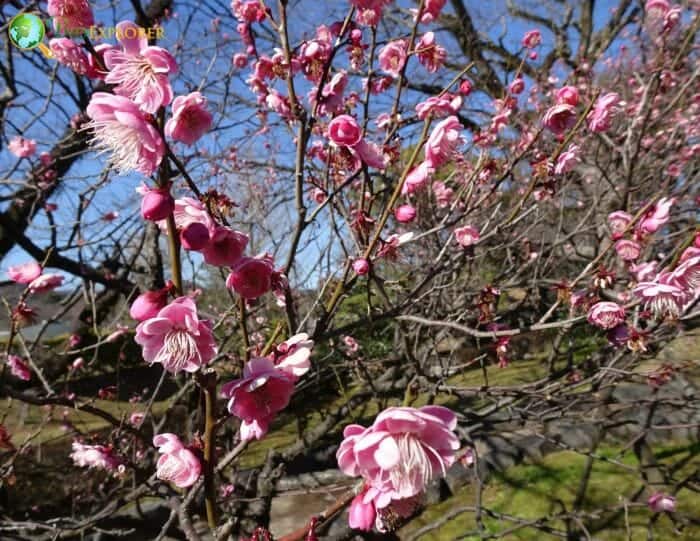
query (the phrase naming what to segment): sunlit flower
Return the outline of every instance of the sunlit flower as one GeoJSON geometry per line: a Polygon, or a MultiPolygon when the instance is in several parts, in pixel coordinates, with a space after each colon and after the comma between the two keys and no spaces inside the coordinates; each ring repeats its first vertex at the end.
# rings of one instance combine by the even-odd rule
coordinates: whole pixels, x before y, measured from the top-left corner
{"type": "Polygon", "coordinates": [[[156,129],[148,120],[136,104],[126,97],[96,91],[92,97],[86,111],[91,120],[87,125],[94,133],[93,143],[99,151],[109,153],[108,163],[122,174],[135,171],[148,175],[153,174],[162,159],[164,152],[164,144],[156,129]]]}
{"type": "Polygon", "coordinates": [[[135,340],[143,349],[143,358],[151,364],[156,363],[161,363],[165,369],[172,373],[176,373],[182,370],[192,373],[208,363],[216,355],[217,349],[211,329],[211,323],[207,320],[198,319],[196,305],[190,297],[179,297],[160,310],[155,317],[145,320],[137,326],[135,340]]]}
{"type": "Polygon", "coordinates": [[[148,40],[145,33],[131,21],[122,21],[116,25],[116,36],[122,46],[122,50],[112,49],[105,51],[104,56],[105,65],[109,70],[104,81],[115,86],[114,93],[129,98],[147,113],[155,114],[161,106],[169,105],[174,97],[168,76],[177,72],[177,64],[174,58],[167,50],[160,47],[148,45],[148,40]]]}
{"type": "Polygon", "coordinates": [[[201,464],[195,455],[183,445],[177,435],[170,433],[164,433],[154,436],[153,443],[161,454],[157,462],[157,469],[156,474],[159,479],[172,483],[178,487],[185,488],[193,485],[199,477],[201,472],[201,464]]]}

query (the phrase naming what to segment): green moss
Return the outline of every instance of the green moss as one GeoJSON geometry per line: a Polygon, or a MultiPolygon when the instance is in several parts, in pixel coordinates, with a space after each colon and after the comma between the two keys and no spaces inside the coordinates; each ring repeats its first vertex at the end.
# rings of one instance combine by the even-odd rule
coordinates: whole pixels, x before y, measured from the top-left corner
{"type": "MultiPolygon", "coordinates": [[[[497,515],[509,515],[525,521],[534,521],[558,513],[571,510],[584,468],[586,457],[569,451],[548,455],[541,463],[515,466],[502,473],[493,476],[483,494],[483,505],[497,515]]],[[[636,502],[629,501],[640,488],[639,473],[624,466],[636,467],[637,463],[633,454],[616,448],[605,448],[598,451],[598,455],[620,461],[622,465],[595,459],[582,511],[619,506],[626,500],[628,504],[629,537],[623,511],[598,532],[595,520],[586,519],[586,526],[594,538],[607,540],[646,539],[649,521],[653,516],[645,506],[647,492],[636,502]]],[[[408,537],[422,527],[433,523],[459,507],[474,505],[474,487],[466,487],[444,502],[429,507],[401,530],[401,537],[408,537]]],[[[473,511],[460,514],[420,538],[424,541],[454,539],[477,530],[473,511]]],[[[676,539],[691,541],[700,538],[700,528],[687,526],[679,536],[675,531],[673,524],[667,516],[659,515],[652,525],[655,540],[676,539]]],[[[684,489],[676,495],[679,515],[700,517],[700,500],[695,493],[684,489]]],[[[697,452],[697,443],[657,449],[656,455],[658,461],[677,460],[697,452]]],[[[557,538],[530,526],[508,532],[502,539],[544,540],[557,538]]],[[[483,514],[483,524],[487,532],[499,534],[511,529],[515,522],[483,514]]],[[[677,475],[679,479],[693,472],[699,465],[688,463],[677,475]]],[[[561,530],[567,529],[563,521],[550,521],[546,525],[561,530]]],[[[465,539],[480,539],[476,536],[465,539]]]]}

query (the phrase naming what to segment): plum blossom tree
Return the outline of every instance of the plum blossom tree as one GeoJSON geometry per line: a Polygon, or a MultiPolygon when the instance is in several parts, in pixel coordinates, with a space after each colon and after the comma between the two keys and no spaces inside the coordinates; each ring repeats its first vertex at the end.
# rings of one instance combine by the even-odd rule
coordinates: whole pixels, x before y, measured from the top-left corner
{"type": "MultiPolygon", "coordinates": [[[[0,537],[16,538],[263,539],[446,538],[445,524],[471,517],[459,534],[471,538],[507,538],[516,532],[570,539],[657,536],[698,531],[697,443],[699,430],[697,358],[669,359],[675,343],[696,334],[700,294],[698,30],[700,4],[694,0],[495,2],[493,11],[468,0],[341,0],[330,2],[274,0],[112,2],[109,6],[82,0],[51,0],[31,7],[49,20],[51,59],[9,46],[0,62],[2,127],[0,249],[7,278],[2,292],[6,327],[0,384],[0,496],[4,505],[0,537]],[[510,509],[494,501],[488,488],[518,456],[555,453],[583,463],[572,491],[534,519],[529,509],[510,509]],[[295,510],[293,527],[280,527],[275,506],[281,495],[306,491],[305,473],[320,480],[331,501],[295,510]],[[593,480],[602,463],[626,477],[599,499],[593,480]],[[451,497],[446,516],[431,519],[431,505],[451,497]],[[473,503],[456,502],[466,491],[474,494],[473,503]]],[[[25,7],[11,0],[0,8],[5,25],[25,7]]]]}

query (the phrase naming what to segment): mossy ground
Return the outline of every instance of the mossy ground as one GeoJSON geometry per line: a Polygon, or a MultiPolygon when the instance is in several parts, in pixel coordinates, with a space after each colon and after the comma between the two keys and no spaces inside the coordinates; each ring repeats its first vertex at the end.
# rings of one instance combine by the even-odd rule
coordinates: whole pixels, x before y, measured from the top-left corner
{"type": "MultiPolygon", "coordinates": [[[[620,508],[620,513],[600,531],[595,531],[597,520],[586,519],[585,523],[592,538],[604,540],[646,540],[649,523],[656,540],[676,539],[690,541],[700,539],[700,526],[687,526],[679,533],[668,516],[651,514],[645,503],[649,493],[643,491],[635,503],[630,499],[640,488],[640,477],[636,469],[638,464],[632,452],[621,452],[613,447],[598,450],[599,455],[614,459],[623,465],[601,460],[594,461],[588,489],[581,508],[583,514],[602,508],[620,508]],[[627,503],[627,520],[624,510],[627,503]]],[[[571,511],[585,466],[586,457],[577,453],[566,451],[547,455],[540,463],[519,465],[495,475],[487,484],[482,496],[482,505],[496,514],[514,516],[524,524],[564,511],[571,511]]],[[[420,529],[439,520],[454,510],[464,506],[474,506],[476,485],[465,488],[447,500],[427,508],[400,531],[401,539],[410,538],[420,529]]],[[[443,541],[455,539],[480,539],[474,512],[465,510],[439,527],[422,535],[420,539],[426,541],[443,541]]],[[[512,532],[516,522],[494,517],[483,513],[483,532],[502,539],[536,541],[559,538],[526,524],[512,532]]],[[[685,488],[676,495],[678,515],[700,519],[700,496],[685,488]]],[[[656,457],[661,462],[675,461],[698,453],[696,444],[656,449],[656,457]]],[[[674,474],[679,478],[696,471],[700,464],[697,457],[674,474]]],[[[560,519],[544,523],[559,530],[565,530],[566,526],[560,519]]]]}

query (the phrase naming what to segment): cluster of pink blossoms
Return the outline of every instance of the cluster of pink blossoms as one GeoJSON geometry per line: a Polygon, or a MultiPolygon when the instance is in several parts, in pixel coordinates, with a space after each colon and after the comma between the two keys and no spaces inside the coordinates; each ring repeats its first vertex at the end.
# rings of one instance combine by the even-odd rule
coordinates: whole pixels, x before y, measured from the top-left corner
{"type": "Polygon", "coordinates": [[[83,467],[102,469],[109,471],[118,472],[124,467],[121,459],[116,455],[111,447],[99,445],[89,445],[75,441],[72,444],[72,452],[70,455],[76,466],[83,467]]]}
{"type": "MultiPolygon", "coordinates": [[[[628,270],[635,278],[637,282],[632,291],[636,297],[640,299],[645,309],[649,310],[657,318],[678,318],[697,295],[700,284],[700,246],[689,246],[681,255],[675,269],[666,269],[656,273],[657,263],[653,261],[639,264],[631,264],[640,257],[645,243],[669,220],[673,199],[661,198],[657,203],[653,204],[635,226],[631,228],[633,216],[625,211],[615,211],[608,216],[608,223],[618,256],[628,265],[628,270]],[[632,238],[623,238],[628,233],[632,238]]],[[[611,332],[610,339],[614,343],[627,341],[631,331],[624,326],[626,315],[624,307],[614,302],[599,302],[590,307],[588,314],[588,322],[611,332]]]]}
{"type": "Polygon", "coordinates": [[[49,273],[44,275],[43,269],[39,263],[33,261],[18,265],[10,266],[7,271],[8,278],[16,283],[26,285],[29,293],[42,293],[50,291],[62,285],[64,278],[62,275],[49,273]]]}
{"type": "Polygon", "coordinates": [[[175,140],[192,146],[212,125],[213,119],[207,108],[207,101],[198,91],[174,99],[169,77],[177,72],[178,67],[174,57],[164,48],[149,45],[146,37],[133,22],[123,21],[117,24],[116,33],[120,47],[106,46],[99,52],[104,68],[95,68],[95,58],[87,55],[67,38],[60,38],[51,43],[58,59],[78,73],[103,78],[106,83],[113,85],[113,94],[98,91],[93,95],[86,111],[91,120],[87,126],[93,130],[95,147],[99,150],[108,153],[110,165],[121,174],[136,171],[149,176],[153,174],[161,162],[165,153],[165,144],[154,123],[153,115],[172,102],[173,115],[165,125],[165,134],[175,140]]]}
{"type": "Polygon", "coordinates": [[[272,353],[265,357],[253,357],[245,365],[242,378],[229,382],[222,387],[222,395],[229,399],[228,406],[229,412],[241,420],[240,433],[242,440],[260,439],[268,432],[270,424],[278,413],[288,406],[296,381],[310,369],[310,358],[313,341],[308,339],[308,335],[301,333],[278,345],[272,353]]]}
{"type": "Polygon", "coordinates": [[[429,184],[436,170],[449,161],[454,155],[458,146],[465,140],[461,134],[462,124],[456,116],[452,115],[439,122],[432,131],[425,144],[425,159],[409,172],[402,187],[402,195],[415,194],[429,184]]]}
{"type": "Polygon", "coordinates": [[[361,476],[364,482],[361,492],[352,502],[349,510],[351,527],[368,531],[375,525],[379,531],[387,531],[383,519],[393,514],[406,518],[413,514],[421,502],[421,496],[432,479],[445,475],[447,471],[456,461],[456,451],[461,447],[455,432],[457,421],[455,414],[447,408],[439,406],[425,406],[421,408],[403,407],[391,407],[379,414],[371,426],[349,425],[344,430],[344,439],[337,452],[337,458],[340,469],[349,476],[361,476]]]}

